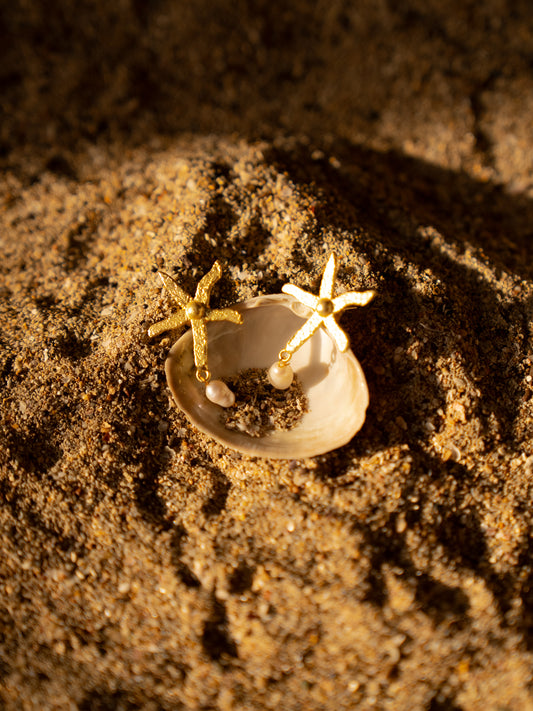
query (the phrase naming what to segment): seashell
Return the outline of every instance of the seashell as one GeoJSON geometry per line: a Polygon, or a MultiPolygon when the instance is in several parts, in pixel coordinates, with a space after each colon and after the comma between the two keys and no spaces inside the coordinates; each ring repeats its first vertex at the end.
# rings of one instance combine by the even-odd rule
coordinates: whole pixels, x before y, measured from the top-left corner
{"type": "MultiPolygon", "coordinates": [[[[346,444],[363,425],[369,400],[367,384],[361,366],[350,349],[342,353],[327,332],[321,328],[293,355],[291,366],[300,381],[308,402],[308,410],[291,430],[271,430],[258,438],[243,432],[226,428],[220,418],[221,408],[206,398],[204,385],[197,380],[193,356],[191,330],[187,331],[171,348],[165,366],[168,384],[178,406],[198,429],[229,447],[249,455],[283,459],[297,459],[319,455],[346,444]]],[[[224,379],[250,368],[268,369],[277,359],[280,350],[294,332],[298,330],[309,314],[292,296],[283,293],[256,297],[231,307],[243,316],[242,326],[224,320],[207,323],[207,334],[209,346],[209,365],[213,378],[224,379]]]]}

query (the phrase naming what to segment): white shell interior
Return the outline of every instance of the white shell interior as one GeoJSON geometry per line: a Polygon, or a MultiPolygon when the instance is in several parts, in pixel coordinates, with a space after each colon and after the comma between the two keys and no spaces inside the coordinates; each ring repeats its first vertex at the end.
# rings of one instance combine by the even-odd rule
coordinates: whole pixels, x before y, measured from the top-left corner
{"type": "MultiPolygon", "coordinates": [[[[325,330],[321,328],[293,355],[291,365],[298,376],[308,400],[308,411],[292,430],[274,430],[261,437],[254,437],[239,431],[227,429],[219,419],[223,409],[205,397],[205,386],[197,380],[194,367],[191,330],[187,331],[171,348],[165,366],[168,383],[177,404],[196,427],[225,445],[246,454],[273,458],[290,459],[303,458],[325,453],[348,442],[363,424],[368,403],[368,389],[362,369],[351,350],[340,352],[325,330]]],[[[305,321],[300,304],[289,295],[276,294],[254,298],[231,307],[242,314],[243,325],[226,322],[208,322],[208,360],[212,378],[223,379],[249,368],[268,368],[277,360],[279,352],[305,321]]]]}

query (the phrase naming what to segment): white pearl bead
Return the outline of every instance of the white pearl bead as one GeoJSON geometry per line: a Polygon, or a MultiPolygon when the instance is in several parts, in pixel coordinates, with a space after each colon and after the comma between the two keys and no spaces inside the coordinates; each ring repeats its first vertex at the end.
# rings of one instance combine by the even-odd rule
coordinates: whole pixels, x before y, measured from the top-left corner
{"type": "Polygon", "coordinates": [[[280,366],[278,361],[271,366],[267,372],[268,379],[271,385],[277,389],[282,390],[288,389],[293,381],[294,375],[292,368],[288,365],[280,366]]]}
{"type": "Polygon", "coordinates": [[[212,380],[206,386],[206,397],[212,402],[226,408],[234,405],[235,401],[235,395],[222,380],[212,380]]]}

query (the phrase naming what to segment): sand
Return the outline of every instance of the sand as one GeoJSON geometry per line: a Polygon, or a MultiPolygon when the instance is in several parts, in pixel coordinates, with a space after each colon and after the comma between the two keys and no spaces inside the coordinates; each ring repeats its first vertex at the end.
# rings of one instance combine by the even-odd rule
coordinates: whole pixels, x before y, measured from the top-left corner
{"type": "Polygon", "coordinates": [[[405,3],[400,10],[383,3],[290,3],[169,2],[71,3],[59,0],[52,10],[33,2],[0,10],[6,34],[0,65],[0,272],[0,707],[12,710],[295,710],[521,711],[533,708],[533,347],[533,123],[533,25],[527,3],[405,3]],[[370,403],[364,427],[348,445],[308,460],[271,460],[241,456],[198,432],[174,406],[165,379],[164,360],[177,333],[149,340],[146,329],[174,308],[155,273],[164,268],[190,293],[217,257],[226,267],[212,294],[212,305],[223,307],[260,294],[278,293],[287,280],[315,293],[330,251],[339,257],[338,291],[376,289],[374,301],[339,318],[368,379],[370,403]]]}

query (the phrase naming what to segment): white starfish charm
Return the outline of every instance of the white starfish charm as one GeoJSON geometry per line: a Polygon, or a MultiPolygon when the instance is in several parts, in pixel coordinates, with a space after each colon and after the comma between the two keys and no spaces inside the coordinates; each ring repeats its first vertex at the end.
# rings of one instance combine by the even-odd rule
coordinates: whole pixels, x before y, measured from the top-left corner
{"type": "Polygon", "coordinates": [[[291,355],[322,326],[326,329],[341,351],[346,351],[349,346],[349,340],[345,333],[338,325],[335,319],[335,314],[350,306],[364,306],[374,297],[375,292],[371,290],[360,292],[349,292],[333,297],[333,291],[337,267],[336,255],[332,252],[329,257],[322,278],[318,297],[292,284],[285,284],[282,288],[283,292],[291,295],[314,312],[310,317],[288,342],[280,354],[280,361],[287,363],[291,355]],[[289,354],[282,359],[281,354],[289,354]]]}

